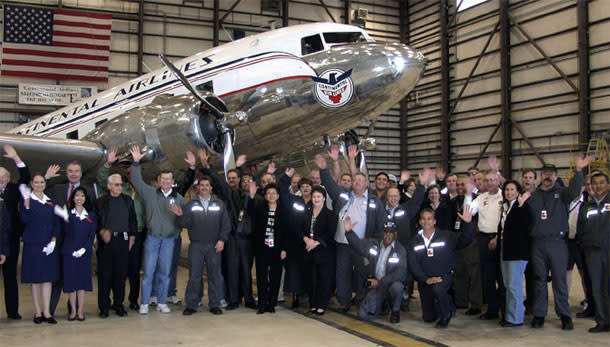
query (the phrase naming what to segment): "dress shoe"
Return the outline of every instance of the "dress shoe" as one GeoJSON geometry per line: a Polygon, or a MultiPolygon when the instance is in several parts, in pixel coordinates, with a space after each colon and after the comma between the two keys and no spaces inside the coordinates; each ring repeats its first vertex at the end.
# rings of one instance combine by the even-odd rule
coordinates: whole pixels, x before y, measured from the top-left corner
{"type": "Polygon", "coordinates": [[[498,314],[491,314],[488,312],[483,314],[478,317],[482,320],[491,320],[498,319],[498,314]]]}
{"type": "Polygon", "coordinates": [[[351,307],[351,305],[348,305],[340,309],[341,312],[346,313],[350,311],[351,307]]]}
{"type": "Polygon", "coordinates": [[[237,303],[231,303],[227,306],[226,310],[233,310],[238,308],[239,304],[237,303]]]}
{"type": "Polygon", "coordinates": [[[522,323],[514,323],[506,321],[503,321],[501,325],[503,327],[516,327],[521,326],[524,324],[522,323]]]}
{"type": "Polygon", "coordinates": [[[265,312],[274,313],[276,312],[274,306],[269,305],[268,307],[267,305],[265,312]]]}
{"type": "Polygon", "coordinates": [[[325,310],[321,309],[317,309],[315,313],[319,316],[321,316],[325,314],[325,310]]]}
{"type": "Polygon", "coordinates": [[[534,328],[542,328],[544,325],[544,317],[534,317],[531,323],[531,327],[534,328]]]}
{"type": "Polygon", "coordinates": [[[72,317],[68,317],[68,321],[75,321],[77,317],[76,316],[76,315],[72,317]]]}
{"type": "Polygon", "coordinates": [[[247,301],[246,303],[245,301],[245,307],[252,309],[257,309],[257,307],[256,303],[251,301],[247,301]]]}
{"type": "Polygon", "coordinates": [[[128,315],[128,312],[122,307],[117,307],[119,308],[115,308],[115,311],[118,316],[123,317],[128,315]]]}
{"type": "Polygon", "coordinates": [[[140,308],[138,304],[136,303],[130,303],[129,307],[130,309],[135,311],[139,311],[139,307],[140,308]]]}
{"type": "Polygon", "coordinates": [[[101,318],[108,318],[109,315],[108,311],[103,311],[101,312],[97,315],[101,318]]]}
{"type": "Polygon", "coordinates": [[[41,323],[46,321],[46,319],[42,316],[37,316],[39,317],[34,317],[33,322],[36,324],[41,324],[41,323]]]}
{"type": "Polygon", "coordinates": [[[183,315],[188,316],[192,315],[192,314],[196,313],[196,310],[187,307],[183,312],[183,315]]]}
{"type": "Polygon", "coordinates": [[[595,327],[588,329],[588,332],[593,333],[602,332],[606,332],[610,331],[610,325],[603,325],[597,324],[595,327]]]}
{"type": "Polygon", "coordinates": [[[571,317],[567,316],[562,316],[561,318],[562,326],[562,330],[573,330],[573,323],[571,317]]]}
{"type": "Polygon", "coordinates": [[[465,315],[470,315],[468,316],[477,315],[481,313],[481,310],[477,308],[472,308],[472,307],[465,311],[465,315]]]}
{"type": "Polygon", "coordinates": [[[395,324],[400,322],[400,311],[392,311],[390,315],[389,322],[395,324]]]}
{"type": "Polygon", "coordinates": [[[450,318],[441,318],[437,323],[435,327],[443,329],[448,327],[450,320],[450,318]]]}
{"type": "Polygon", "coordinates": [[[75,318],[77,319],[77,321],[81,322],[85,321],[85,316],[81,316],[83,317],[79,317],[75,318]]]}
{"type": "Polygon", "coordinates": [[[264,312],[266,311],[264,306],[259,306],[257,312],[258,315],[266,313],[264,312]]]}
{"type": "Polygon", "coordinates": [[[56,319],[52,316],[48,317],[46,317],[44,318],[47,323],[52,324],[57,324],[57,323],[56,319]]]}
{"type": "Polygon", "coordinates": [[[215,308],[210,308],[209,311],[210,312],[215,315],[221,315],[223,313],[221,309],[217,307],[213,307],[215,308]]]}
{"type": "Polygon", "coordinates": [[[593,317],[595,314],[593,309],[589,308],[586,309],[581,312],[578,312],[576,315],[577,318],[584,318],[593,317]]]}
{"type": "Polygon", "coordinates": [[[21,320],[22,318],[22,317],[19,313],[16,313],[12,314],[7,314],[7,318],[15,320],[21,320]]]}

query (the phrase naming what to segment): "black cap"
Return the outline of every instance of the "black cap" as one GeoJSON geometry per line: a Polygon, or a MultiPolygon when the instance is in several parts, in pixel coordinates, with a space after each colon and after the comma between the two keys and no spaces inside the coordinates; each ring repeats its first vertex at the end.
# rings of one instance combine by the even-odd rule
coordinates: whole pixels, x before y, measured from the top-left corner
{"type": "Polygon", "coordinates": [[[542,168],[541,167],[541,171],[544,171],[549,170],[554,172],[557,173],[557,169],[555,165],[551,164],[544,164],[542,168]]]}
{"type": "Polygon", "coordinates": [[[389,221],[384,226],[384,232],[389,231],[396,233],[398,232],[396,225],[393,222],[389,221]]]}

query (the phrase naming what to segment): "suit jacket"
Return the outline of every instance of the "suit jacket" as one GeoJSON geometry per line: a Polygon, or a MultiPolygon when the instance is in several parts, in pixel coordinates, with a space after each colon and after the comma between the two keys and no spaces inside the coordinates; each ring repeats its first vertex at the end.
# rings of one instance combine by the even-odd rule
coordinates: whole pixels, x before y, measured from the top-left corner
{"type": "Polygon", "coordinates": [[[10,251],[9,242],[9,235],[11,231],[10,218],[6,205],[3,200],[0,199],[0,206],[1,204],[0,211],[0,255],[8,256],[10,251]]]}
{"type": "MultiPolygon", "coordinates": [[[[337,217],[335,213],[324,206],[318,215],[313,226],[313,240],[321,242],[320,244],[310,252],[305,252],[305,261],[312,261],[316,264],[326,264],[331,262],[334,258],[334,236],[336,229],[337,217]]],[[[310,237],[313,208],[304,212],[304,217],[299,219],[296,229],[303,248],[306,246],[302,240],[305,237],[310,237]]]]}
{"type": "Polygon", "coordinates": [[[18,243],[21,236],[23,234],[24,226],[20,218],[20,214],[18,208],[19,203],[22,198],[18,188],[19,184],[28,184],[31,179],[30,172],[27,166],[22,168],[18,168],[20,177],[17,183],[9,182],[5,188],[3,197],[7,210],[9,220],[10,228],[8,235],[8,243],[18,243]]]}
{"type": "MultiPolygon", "coordinates": [[[[531,225],[531,215],[529,209],[525,205],[521,207],[518,206],[518,201],[515,201],[505,220],[503,229],[500,221],[498,228],[499,237],[503,237],[502,242],[498,242],[498,254],[502,254],[502,259],[506,261],[517,260],[529,260],[530,251],[529,242],[529,236],[531,225]],[[502,253],[499,252],[502,248],[502,253]]],[[[507,208],[506,203],[502,208],[507,208]]]]}
{"type": "MultiPolygon", "coordinates": [[[[67,205],[69,185],[69,183],[64,183],[60,184],[57,184],[47,188],[47,192],[52,196],[53,196],[59,205],[67,205]]],[[[81,182],[79,186],[85,189],[87,195],[86,199],[93,204],[96,198],[92,188],[86,185],[81,182]]]]}

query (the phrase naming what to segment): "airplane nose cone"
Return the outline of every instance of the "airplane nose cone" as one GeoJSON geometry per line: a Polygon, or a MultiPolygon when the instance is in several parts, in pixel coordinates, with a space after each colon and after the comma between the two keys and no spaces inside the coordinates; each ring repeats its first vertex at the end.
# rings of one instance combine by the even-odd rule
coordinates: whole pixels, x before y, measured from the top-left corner
{"type": "Polygon", "coordinates": [[[426,64],[426,60],[421,52],[399,43],[389,43],[384,48],[384,54],[388,60],[389,68],[392,73],[397,80],[400,86],[408,86],[412,87],[423,74],[426,64]]]}

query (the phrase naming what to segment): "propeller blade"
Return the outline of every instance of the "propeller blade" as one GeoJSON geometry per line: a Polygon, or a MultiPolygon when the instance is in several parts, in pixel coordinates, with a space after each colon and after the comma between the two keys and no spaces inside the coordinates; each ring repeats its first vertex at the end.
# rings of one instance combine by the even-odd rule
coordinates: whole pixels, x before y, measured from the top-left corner
{"type": "Polygon", "coordinates": [[[223,163],[223,167],[226,179],[228,179],[227,174],[229,170],[236,168],[235,159],[232,140],[230,131],[228,130],[224,132],[224,138],[225,144],[224,143],[223,163]]]}
{"type": "Polygon", "coordinates": [[[213,105],[201,95],[199,93],[183,74],[162,54],[160,54],[159,57],[163,63],[176,77],[185,87],[188,90],[204,104],[206,105],[217,118],[222,118],[223,114],[218,108],[213,105]]]}

